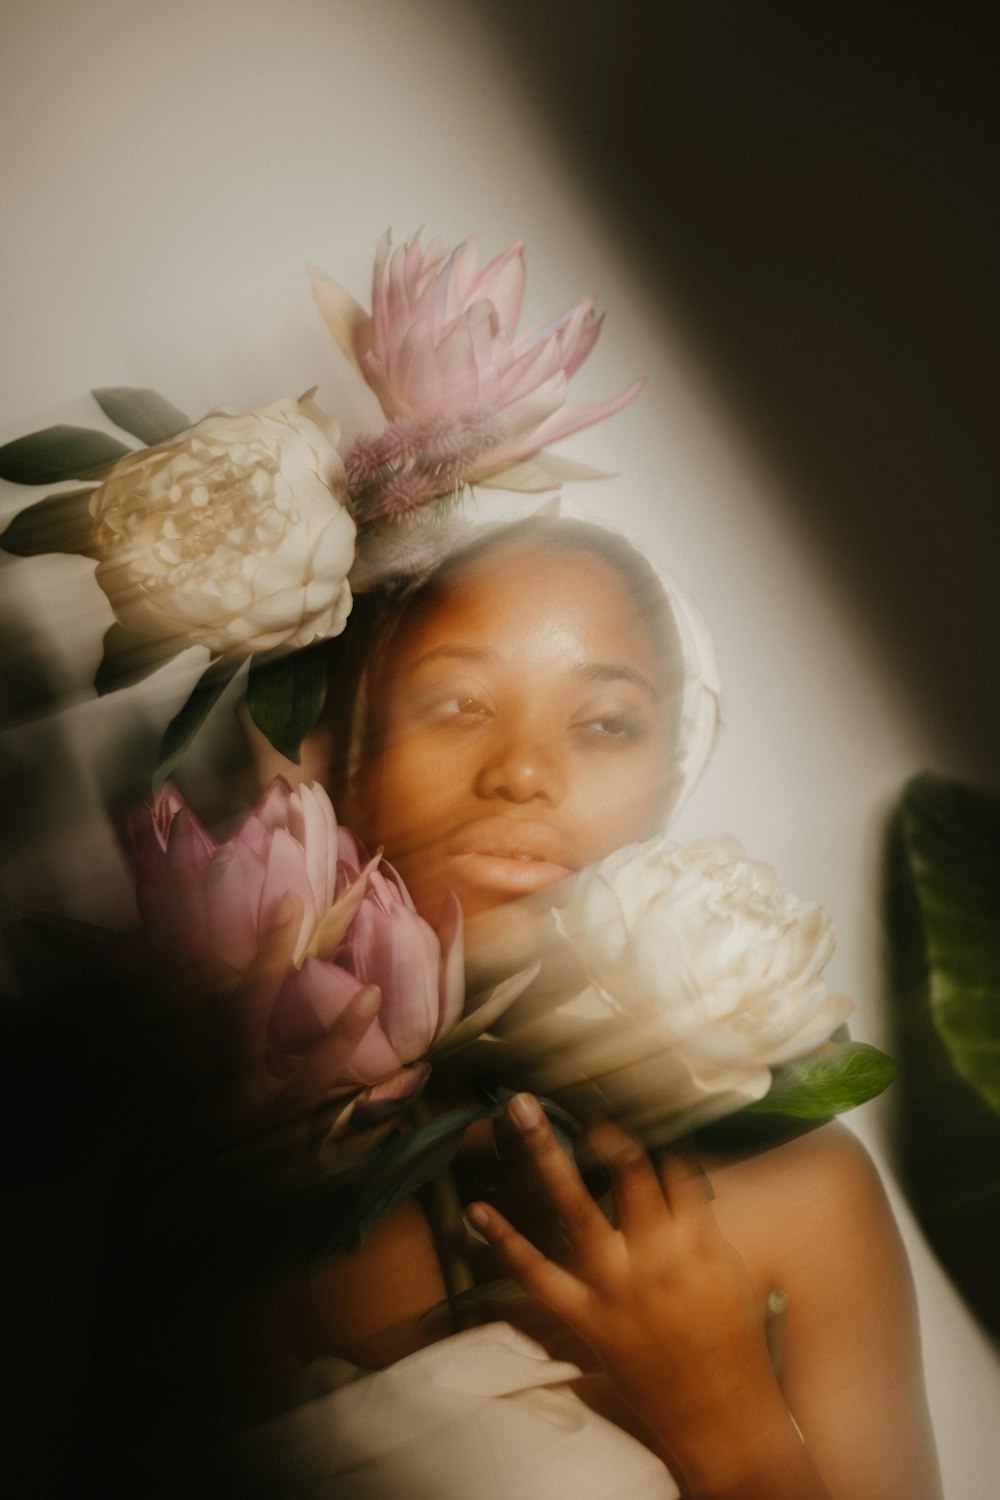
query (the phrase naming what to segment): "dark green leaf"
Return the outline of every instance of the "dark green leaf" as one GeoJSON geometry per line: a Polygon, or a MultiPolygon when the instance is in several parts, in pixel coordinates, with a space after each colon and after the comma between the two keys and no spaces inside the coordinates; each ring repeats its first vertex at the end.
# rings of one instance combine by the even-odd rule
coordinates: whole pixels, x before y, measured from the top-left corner
{"type": "Polygon", "coordinates": [[[897,1063],[875,1048],[862,1042],[849,1042],[842,1045],[830,1044],[835,1051],[798,1060],[775,1070],[771,1088],[766,1096],[740,1113],[791,1116],[806,1119],[824,1119],[843,1112],[878,1095],[894,1080],[898,1073],[897,1063]]]}
{"type": "Polygon", "coordinates": [[[212,664],[205,672],[184,704],[167,726],[161,741],[158,764],[152,782],[154,793],[160,789],[203,724],[217,701],[242,663],[235,661],[227,664],[212,664]]]}
{"type": "Polygon", "coordinates": [[[157,393],[148,389],[123,387],[94,389],[92,393],[106,415],[118,426],[151,446],[168,442],[192,425],[190,418],[157,393]]]}
{"type": "Polygon", "coordinates": [[[994,1110],[1000,1112],[1000,796],[926,774],[908,783],[903,800],[903,835],[922,920],[930,985],[930,1002],[933,1021],[959,1074],[975,1087],[994,1110]]]}
{"type": "Polygon", "coordinates": [[[148,676],[177,654],[183,645],[176,640],[152,642],[114,622],[104,635],[102,659],[96,672],[94,686],[99,696],[132,685],[148,676]]]}
{"type": "MultiPolygon", "coordinates": [[[[989,826],[996,832],[996,798],[922,776],[907,788],[887,846],[885,909],[889,934],[890,982],[893,999],[894,1047],[901,1063],[900,1086],[896,1093],[895,1141],[909,1201],[935,1253],[984,1326],[1000,1341],[1000,1172],[1000,1116],[982,1092],[960,1072],[931,998],[936,965],[929,959],[927,938],[935,920],[925,908],[929,867],[917,878],[914,859],[922,865],[933,842],[950,848],[957,827],[980,822],[980,837],[990,844],[989,826]]],[[[962,886],[969,911],[989,904],[989,860],[963,858],[952,889],[962,886]],[[984,883],[976,892],[977,868],[984,883]]],[[[955,947],[952,956],[964,965],[980,945],[977,941],[969,951],[955,947]]],[[[1000,907],[1000,892],[994,887],[992,924],[995,933],[1000,907]]],[[[976,1004],[979,1024],[988,1012],[976,1004]]]]}
{"type": "Polygon", "coordinates": [[[442,1175],[450,1166],[457,1152],[462,1133],[460,1129],[426,1149],[402,1170],[392,1184],[364,1214],[358,1223],[358,1233],[362,1241],[368,1237],[388,1212],[411,1196],[420,1188],[442,1175]]]}
{"type": "Polygon", "coordinates": [[[51,496],[26,508],[16,515],[0,538],[0,547],[13,554],[24,557],[59,552],[95,557],[99,555],[93,545],[89,500],[93,489],[84,489],[51,496]]]}
{"type": "Polygon", "coordinates": [[[14,440],[0,447],[0,478],[16,483],[28,485],[52,483],[77,478],[98,477],[118,460],[132,451],[116,439],[96,430],[66,425],[56,425],[14,440]]]}
{"type": "Polygon", "coordinates": [[[494,1113],[495,1109],[490,1105],[462,1107],[433,1117],[424,1123],[389,1140],[364,1167],[365,1177],[368,1182],[375,1183],[395,1179],[401,1166],[407,1168],[433,1150],[443,1141],[459,1138],[471,1123],[494,1113]]]}
{"type": "Polygon", "coordinates": [[[327,681],[327,661],[325,645],[319,644],[251,667],[248,684],[247,703],[252,719],[279,753],[295,763],[299,764],[301,740],[316,726],[324,705],[327,681]]]}
{"type": "MultiPolygon", "coordinates": [[[[765,1097],[731,1115],[696,1128],[692,1140],[708,1149],[741,1152],[763,1150],[811,1130],[833,1117],[880,1094],[900,1072],[895,1062],[877,1049],[861,1042],[834,1040],[826,1054],[804,1058],[774,1070],[771,1088],[765,1097]]],[[[846,1028],[839,1028],[837,1036],[846,1034],[846,1028]]]]}
{"type": "Polygon", "coordinates": [[[350,1188],[338,1190],[335,1213],[331,1217],[328,1251],[346,1244],[357,1236],[365,1238],[393,1207],[446,1170],[455,1154],[462,1136],[470,1124],[495,1112],[491,1105],[452,1110],[386,1142],[365,1163],[358,1179],[350,1188]]]}

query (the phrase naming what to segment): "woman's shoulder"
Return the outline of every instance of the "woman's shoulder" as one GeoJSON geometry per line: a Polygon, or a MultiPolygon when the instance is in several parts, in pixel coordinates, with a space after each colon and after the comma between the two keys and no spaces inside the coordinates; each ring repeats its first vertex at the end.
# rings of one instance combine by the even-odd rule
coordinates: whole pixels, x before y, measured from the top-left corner
{"type": "Polygon", "coordinates": [[[879,1247],[894,1255],[898,1235],[879,1175],[865,1147],[844,1124],[833,1122],[746,1159],[718,1158],[704,1162],[715,1195],[717,1215],[724,1232],[763,1279],[777,1285],[814,1264],[830,1274],[833,1260],[852,1261],[879,1247]]]}
{"type": "Polygon", "coordinates": [[[705,1158],[704,1164],[714,1186],[721,1184],[727,1196],[738,1197],[766,1190],[775,1197],[775,1207],[784,1204],[801,1208],[810,1199],[820,1200],[867,1192],[881,1193],[881,1179],[864,1145],[848,1127],[839,1121],[830,1121],[795,1138],[748,1156],[719,1155],[705,1158]]]}

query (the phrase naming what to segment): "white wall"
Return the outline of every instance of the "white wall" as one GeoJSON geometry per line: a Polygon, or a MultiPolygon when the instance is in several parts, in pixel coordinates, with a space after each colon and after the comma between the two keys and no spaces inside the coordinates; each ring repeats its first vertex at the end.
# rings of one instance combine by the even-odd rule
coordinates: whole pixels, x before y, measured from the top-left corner
{"type": "MultiPolygon", "coordinates": [[[[746,445],[672,327],[671,309],[637,278],[614,229],[569,171],[514,74],[462,0],[284,0],[175,0],[170,6],[122,0],[6,0],[0,49],[0,104],[6,115],[2,300],[5,358],[0,387],[0,441],[56,420],[98,425],[91,385],[153,385],[196,417],[214,404],[252,405],[320,385],[319,399],[351,430],[365,417],[311,302],[303,263],[314,260],[365,300],[374,245],[387,224],[402,238],[421,224],[453,242],[474,231],[488,254],[523,236],[529,249],[528,314],[541,318],[585,291],[596,291],[608,312],[607,329],[575,388],[584,397],[614,392],[643,371],[649,388],[624,414],[562,445],[572,455],[618,474],[572,496],[597,516],[622,517],[701,601],[717,635],[727,693],[727,730],[710,771],[679,822],[682,837],[727,828],[779,869],[786,886],[831,908],[841,936],[834,977],[859,1000],[856,1035],[883,1040],[877,875],[883,814],[906,777],[940,758],[933,731],[893,686],[877,640],[861,635],[845,589],[806,537],[792,532],[763,458],[746,445]]],[[[182,699],[197,665],[184,658],[148,689],[97,704],[86,690],[109,616],[84,560],[48,558],[7,567],[4,598],[29,618],[7,641],[8,653],[39,643],[56,664],[60,716],[3,732],[5,763],[27,768],[51,751],[53,723],[71,736],[63,752],[76,804],[20,864],[18,895],[39,898],[58,887],[76,914],[98,920],[119,902],[123,880],[109,837],[82,816],[119,745],[124,713],[151,733],[182,699]],[[91,879],[96,845],[108,876],[91,879]]],[[[952,1293],[899,1202],[922,1300],[930,1389],[949,1497],[991,1500],[1000,1463],[998,1360],[952,1293]]],[[[878,1153],[883,1108],[871,1105],[855,1123],[878,1153]]],[[[24,492],[5,488],[6,510],[19,508],[24,492]]]]}

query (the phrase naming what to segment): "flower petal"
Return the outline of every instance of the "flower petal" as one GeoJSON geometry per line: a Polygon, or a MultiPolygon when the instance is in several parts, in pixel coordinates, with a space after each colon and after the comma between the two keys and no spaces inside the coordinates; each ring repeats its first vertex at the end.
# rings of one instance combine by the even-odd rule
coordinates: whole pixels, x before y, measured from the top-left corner
{"type": "Polygon", "coordinates": [[[426,1064],[418,1063],[404,1068],[391,1078],[375,1084],[356,1101],[353,1120],[360,1123],[372,1124],[387,1118],[401,1109],[421,1091],[430,1075],[430,1069],[426,1064]]]}
{"type": "Polygon", "coordinates": [[[359,374],[363,375],[357,351],[370,345],[372,320],[352,297],[331,277],[312,265],[308,265],[314,298],[327,326],[341,350],[359,374]]]}

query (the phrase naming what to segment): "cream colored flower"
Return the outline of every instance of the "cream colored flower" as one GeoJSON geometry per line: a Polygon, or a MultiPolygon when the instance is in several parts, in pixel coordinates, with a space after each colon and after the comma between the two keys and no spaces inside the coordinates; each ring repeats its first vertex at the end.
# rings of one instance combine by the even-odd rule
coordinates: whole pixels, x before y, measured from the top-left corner
{"type": "Polygon", "coordinates": [[[750,860],[734,838],[715,838],[681,846],[662,838],[620,850],[582,874],[554,921],[591,980],[591,988],[546,1010],[508,1038],[525,1057],[535,1089],[571,1099],[600,1097],[622,1123],[652,1139],[666,1139],[695,1124],[733,1111],[766,1095],[773,1067],[818,1051],[854,1007],[846,997],[831,993],[822,972],[834,948],[833,926],[823,908],[781,893],[771,867],[750,860]]]}
{"type": "Polygon", "coordinates": [[[100,556],[96,576],[122,626],[148,639],[174,642],[178,651],[191,644],[205,645],[215,655],[245,655],[279,648],[294,649],[341,632],[353,603],[347,577],[355,553],[355,525],[348,506],[344,467],[336,448],[340,429],[306,398],[281,401],[251,412],[215,411],[172,442],[123,457],[90,500],[95,543],[100,556]]]}

